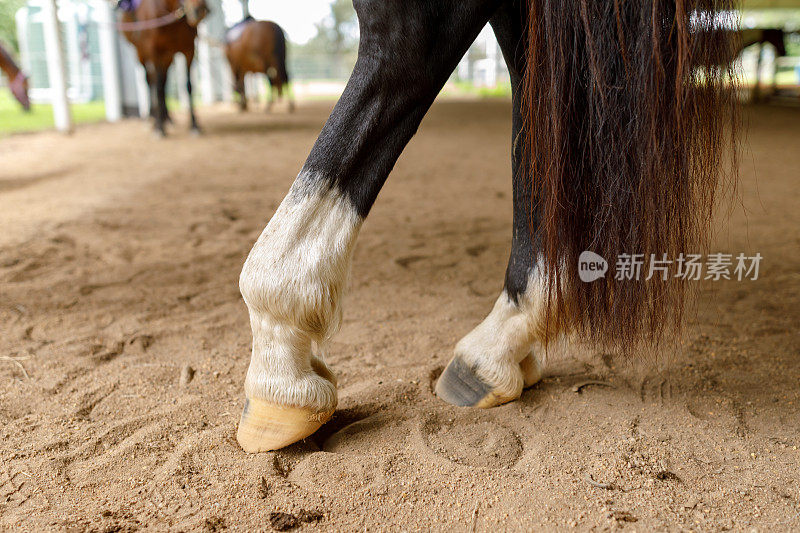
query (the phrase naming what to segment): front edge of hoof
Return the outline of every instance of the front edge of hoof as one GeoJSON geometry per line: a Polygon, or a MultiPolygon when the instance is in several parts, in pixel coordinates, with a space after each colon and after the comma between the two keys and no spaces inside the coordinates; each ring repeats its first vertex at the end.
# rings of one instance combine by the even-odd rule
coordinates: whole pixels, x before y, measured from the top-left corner
{"type": "Polygon", "coordinates": [[[514,400],[514,397],[507,397],[496,393],[491,385],[482,380],[476,373],[474,368],[465,363],[460,357],[456,356],[452,359],[439,378],[435,388],[436,395],[443,400],[455,406],[466,406],[484,408],[493,407],[514,400]]]}
{"type": "Polygon", "coordinates": [[[322,426],[333,414],[335,410],[325,411],[317,411],[307,408],[283,406],[255,398],[248,398],[245,402],[237,432],[237,440],[244,451],[248,453],[255,453],[276,450],[292,444],[309,436],[322,426]]]}

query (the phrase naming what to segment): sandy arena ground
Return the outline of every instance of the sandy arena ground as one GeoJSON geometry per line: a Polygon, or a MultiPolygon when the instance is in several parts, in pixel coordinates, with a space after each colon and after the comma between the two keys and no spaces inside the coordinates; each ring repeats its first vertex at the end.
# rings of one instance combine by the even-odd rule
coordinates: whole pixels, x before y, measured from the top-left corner
{"type": "Polygon", "coordinates": [[[290,185],[330,109],[330,104],[305,104],[294,114],[239,114],[230,108],[200,111],[206,136],[190,138],[180,120],[169,139],[158,142],[139,121],[84,127],[68,139],[54,133],[14,136],[0,141],[0,531],[257,531],[293,525],[306,530],[514,531],[527,530],[736,530],[785,531],[800,529],[800,205],[800,108],[772,107],[752,109],[740,189],[743,202],[721,226],[713,251],[759,253],[764,257],[759,281],[707,283],[683,347],[661,371],[634,372],[610,357],[569,347],[549,359],[548,377],[513,403],[487,411],[453,408],[432,396],[431,381],[450,358],[453,345],[485,316],[501,288],[510,240],[509,104],[502,102],[438,102],[402,157],[364,227],[355,257],[344,323],[327,356],[340,381],[340,407],[332,421],[309,440],[278,452],[246,456],[233,437],[242,404],[242,385],[249,358],[250,329],[236,283],[246,254],[290,185]],[[185,364],[195,369],[192,381],[180,383],[185,364]],[[588,380],[608,381],[610,386],[574,387],[588,380]]]}

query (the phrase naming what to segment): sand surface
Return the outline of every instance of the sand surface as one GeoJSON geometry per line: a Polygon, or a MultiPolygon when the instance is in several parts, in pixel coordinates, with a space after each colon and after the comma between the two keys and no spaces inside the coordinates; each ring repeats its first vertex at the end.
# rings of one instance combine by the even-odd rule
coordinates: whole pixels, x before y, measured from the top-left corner
{"type": "Polygon", "coordinates": [[[511,404],[485,411],[453,408],[434,398],[430,383],[450,357],[454,343],[484,317],[501,289],[510,243],[510,106],[504,102],[438,102],[401,158],[364,227],[356,252],[343,325],[326,357],[339,378],[340,407],[331,422],[309,440],[278,452],[246,456],[233,437],[243,400],[242,385],[249,358],[250,329],[236,283],[246,254],[292,182],[330,109],[330,104],[305,104],[294,114],[239,114],[231,109],[200,110],[205,136],[190,138],[180,120],[169,139],[157,142],[140,121],[85,127],[69,138],[47,132],[0,139],[0,531],[254,531],[293,526],[307,530],[513,531],[524,530],[799,530],[800,521],[800,108],[779,107],[751,109],[740,191],[743,202],[720,227],[713,251],[764,255],[759,281],[706,283],[683,345],[661,369],[635,373],[613,358],[570,346],[550,355],[547,378],[511,404]],[[193,379],[180,381],[185,364],[194,370],[193,379]],[[592,379],[609,385],[574,387],[592,379]]]}

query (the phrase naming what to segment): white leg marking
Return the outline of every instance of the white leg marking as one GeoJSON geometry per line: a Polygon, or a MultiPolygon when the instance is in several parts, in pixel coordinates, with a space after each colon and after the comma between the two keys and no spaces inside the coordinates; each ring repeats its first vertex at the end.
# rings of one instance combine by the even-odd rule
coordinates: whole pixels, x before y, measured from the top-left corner
{"type": "Polygon", "coordinates": [[[494,395],[507,401],[519,397],[524,386],[532,385],[541,378],[541,361],[533,354],[532,349],[534,343],[543,339],[546,322],[546,299],[543,276],[534,270],[529,279],[526,292],[518,297],[518,304],[513,301],[504,290],[497,299],[491,312],[481,323],[457,343],[454,354],[468,364],[484,382],[493,386],[494,395]]]}
{"type": "Polygon", "coordinates": [[[312,344],[321,345],[330,338],[339,326],[341,316],[340,301],[347,280],[353,249],[362,220],[348,200],[315,176],[301,173],[252,249],[244,265],[240,278],[240,290],[249,310],[253,337],[252,356],[245,383],[246,397],[266,400],[279,405],[310,407],[323,411],[335,409],[337,401],[336,390],[332,376],[323,362],[312,356],[312,344]]]}

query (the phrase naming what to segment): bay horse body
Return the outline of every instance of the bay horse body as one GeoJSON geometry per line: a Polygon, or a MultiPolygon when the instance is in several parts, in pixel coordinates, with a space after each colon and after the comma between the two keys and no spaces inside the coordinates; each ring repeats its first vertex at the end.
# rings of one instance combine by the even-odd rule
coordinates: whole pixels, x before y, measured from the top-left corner
{"type": "Polygon", "coordinates": [[[26,112],[30,110],[30,102],[28,94],[28,78],[24,73],[17,65],[9,53],[0,45],[0,68],[5,74],[9,81],[9,87],[13,95],[26,112]]]}
{"type": "MultiPolygon", "coordinates": [[[[247,109],[247,99],[244,76],[248,73],[262,73],[266,75],[270,86],[269,99],[267,109],[271,109],[275,99],[274,91],[280,99],[289,82],[289,76],[286,65],[286,40],[284,32],[278,24],[270,21],[259,21],[252,18],[248,18],[233,26],[226,34],[225,52],[230,65],[234,81],[234,87],[240,98],[240,106],[243,111],[247,109]]],[[[293,109],[293,99],[289,93],[289,109],[293,109]]]]}
{"type": "Polygon", "coordinates": [[[128,9],[123,10],[121,20],[124,36],[136,49],[139,61],[145,67],[148,86],[150,90],[150,113],[153,120],[155,133],[161,136],[165,135],[165,124],[169,119],[166,101],[167,73],[176,53],[182,53],[186,60],[186,73],[189,108],[190,127],[193,132],[200,132],[194,111],[192,96],[191,69],[195,51],[195,39],[197,35],[197,25],[207,13],[208,9],[204,0],[130,0],[126,2],[128,9]]]}
{"type": "Polygon", "coordinates": [[[251,359],[244,385],[246,400],[236,436],[248,453],[277,449],[307,437],[329,419],[338,404],[335,375],[315,350],[330,339],[340,323],[342,297],[357,235],[391,169],[445,82],[486,23],[491,23],[509,69],[512,88],[512,146],[513,232],[504,288],[486,319],[456,344],[453,357],[436,383],[436,395],[453,405],[486,408],[513,400],[542,377],[542,353],[548,341],[567,333],[630,353],[635,343],[657,338],[683,303],[684,285],[658,278],[628,282],[609,275],[585,284],[577,278],[578,257],[588,249],[612,262],[623,253],[676,255],[701,242],[708,232],[712,201],[733,103],[724,68],[708,68],[697,74],[703,65],[722,65],[730,50],[715,15],[731,8],[730,2],[713,0],[656,0],[649,2],[570,0],[354,0],[360,27],[359,53],[351,78],[289,191],[253,247],[241,272],[239,286],[249,311],[253,338],[251,359]]]}

